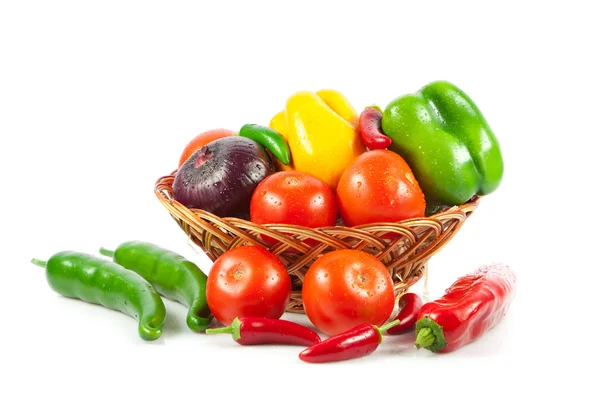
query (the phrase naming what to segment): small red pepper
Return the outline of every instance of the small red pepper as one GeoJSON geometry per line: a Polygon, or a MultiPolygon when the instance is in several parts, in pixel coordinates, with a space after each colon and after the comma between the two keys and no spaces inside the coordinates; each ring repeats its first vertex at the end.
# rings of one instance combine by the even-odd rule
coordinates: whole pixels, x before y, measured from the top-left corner
{"type": "Polygon", "coordinates": [[[392,143],[392,139],[383,133],[381,128],[382,114],[381,110],[376,105],[363,110],[359,118],[358,127],[361,139],[364,145],[370,149],[387,149],[392,143]]]}
{"type": "Polygon", "coordinates": [[[339,361],[362,357],[374,352],[378,347],[382,339],[382,334],[390,328],[400,323],[397,319],[379,327],[366,323],[331,337],[306,349],[299,354],[299,357],[302,361],[314,363],[321,363],[335,361],[339,361]]]}
{"type": "Polygon", "coordinates": [[[413,329],[418,318],[419,312],[423,304],[422,299],[415,293],[406,293],[401,296],[398,302],[400,309],[399,313],[394,320],[400,321],[400,323],[387,331],[387,335],[398,335],[409,331],[413,329]]]}
{"type": "Polygon", "coordinates": [[[451,352],[477,339],[498,323],[506,313],[516,291],[516,277],[513,271],[503,264],[496,263],[478,268],[475,272],[464,276],[456,280],[440,299],[425,304],[421,309],[416,326],[416,336],[415,345],[418,349],[422,347],[434,352],[451,352]]]}
{"type": "Polygon", "coordinates": [[[220,328],[206,329],[205,334],[231,333],[236,342],[243,345],[272,344],[284,344],[310,346],[320,342],[321,340],[317,333],[308,328],[296,323],[290,321],[278,319],[259,317],[241,317],[233,320],[230,326],[220,328]]]}

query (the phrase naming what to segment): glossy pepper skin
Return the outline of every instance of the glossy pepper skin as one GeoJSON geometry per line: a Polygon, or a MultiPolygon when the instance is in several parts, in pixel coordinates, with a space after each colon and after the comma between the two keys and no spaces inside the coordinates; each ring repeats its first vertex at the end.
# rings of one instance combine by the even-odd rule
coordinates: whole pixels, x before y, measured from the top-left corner
{"type": "Polygon", "coordinates": [[[396,98],[384,110],[382,121],[383,132],[393,140],[390,149],[401,155],[410,165],[429,202],[450,206],[463,204],[476,195],[486,195],[498,188],[502,179],[504,166],[499,142],[478,107],[464,92],[454,85],[445,81],[436,81],[425,86],[417,92],[396,98]]]}
{"type": "Polygon", "coordinates": [[[299,324],[290,321],[272,318],[256,317],[241,317],[233,320],[230,326],[219,328],[209,329],[205,332],[208,334],[231,333],[234,340],[238,343],[242,345],[278,344],[310,346],[322,341],[317,333],[299,324]]]}
{"type": "Polygon", "coordinates": [[[398,301],[400,311],[394,320],[398,320],[399,324],[387,330],[387,335],[398,335],[413,330],[423,303],[422,299],[415,293],[405,293],[398,301]]]}
{"type": "Polygon", "coordinates": [[[367,356],[375,351],[382,341],[382,334],[391,327],[398,325],[401,321],[395,320],[380,327],[367,323],[359,325],[349,330],[333,336],[306,349],[300,353],[299,358],[303,361],[313,363],[320,363],[340,361],[367,356]]]}
{"type": "Polygon", "coordinates": [[[416,336],[415,345],[418,349],[422,347],[431,351],[444,353],[451,352],[465,345],[474,341],[498,324],[507,311],[514,297],[516,289],[516,277],[514,273],[507,265],[496,263],[480,267],[475,271],[456,280],[440,299],[425,304],[421,309],[416,326],[416,336]]]}
{"type": "Polygon", "coordinates": [[[287,166],[278,164],[280,170],[295,170],[311,174],[321,179],[334,189],[343,171],[355,158],[366,150],[360,138],[357,128],[358,117],[353,107],[341,93],[333,90],[322,90],[315,93],[306,91],[298,92],[289,97],[284,110],[273,117],[270,123],[270,127],[280,133],[287,141],[291,152],[292,162],[287,166]]]}
{"type": "Polygon", "coordinates": [[[138,331],[141,338],[149,341],[157,339],[161,336],[166,317],[166,311],[165,306],[161,298],[151,285],[135,272],[130,271],[111,261],[83,253],[67,251],[54,254],[47,262],[32,259],[32,263],[39,266],[45,267],[48,284],[55,291],[63,296],[82,300],[89,303],[98,304],[110,309],[120,311],[139,320],[138,331]]]}
{"type": "Polygon", "coordinates": [[[382,133],[381,129],[382,111],[377,107],[374,106],[364,109],[359,118],[358,127],[361,139],[364,145],[371,150],[376,149],[386,149],[391,145],[392,141],[389,137],[382,133]]]}
{"type": "Polygon", "coordinates": [[[100,253],[113,259],[119,265],[138,274],[150,283],[158,293],[171,300],[179,302],[189,308],[186,321],[189,328],[196,332],[203,332],[210,324],[212,319],[206,298],[206,286],[207,276],[197,265],[178,254],[150,243],[139,241],[129,241],[121,244],[113,251],[101,248],[100,253]]]}
{"type": "Polygon", "coordinates": [[[285,165],[289,164],[291,160],[290,150],[286,140],[281,134],[271,128],[255,124],[246,124],[239,130],[239,136],[246,137],[264,146],[281,163],[285,165]]]}

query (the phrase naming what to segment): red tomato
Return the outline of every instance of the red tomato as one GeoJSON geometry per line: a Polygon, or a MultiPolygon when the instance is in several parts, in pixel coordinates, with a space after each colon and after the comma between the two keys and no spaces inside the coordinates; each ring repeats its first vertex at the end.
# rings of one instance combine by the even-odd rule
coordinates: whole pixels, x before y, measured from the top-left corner
{"type": "Polygon", "coordinates": [[[255,317],[280,318],[286,310],[291,294],[291,281],[286,269],[280,260],[273,254],[259,246],[245,246],[232,249],[221,255],[213,265],[209,273],[206,288],[206,296],[209,307],[214,317],[223,324],[229,324],[237,317],[255,317]]]}
{"type": "Polygon", "coordinates": [[[347,225],[352,226],[378,222],[396,222],[411,218],[424,216],[426,203],[424,195],[409,166],[401,156],[389,150],[373,150],[360,155],[343,173],[337,187],[337,200],[341,215],[347,225]]]}
{"type": "MultiPolygon", "coordinates": [[[[268,176],[258,185],[253,194],[250,206],[250,215],[251,221],[260,224],[279,223],[297,225],[314,228],[336,225],[337,209],[335,195],[332,189],[323,181],[309,174],[297,171],[281,171],[268,176]]],[[[271,245],[276,243],[275,239],[263,236],[264,240],[271,245]]],[[[307,240],[307,244],[314,245],[314,241],[307,240]]]]}
{"type": "Polygon", "coordinates": [[[192,155],[199,149],[211,142],[218,139],[238,134],[233,131],[225,129],[214,129],[212,130],[206,131],[199,134],[188,143],[185,148],[180,157],[179,163],[178,168],[192,155]]]}
{"type": "Polygon", "coordinates": [[[327,253],[319,258],[311,265],[304,278],[302,292],[302,298],[306,315],[316,328],[328,335],[335,335],[352,328],[362,323],[370,323],[378,326],[386,322],[394,309],[395,299],[392,279],[384,265],[376,258],[368,253],[356,250],[338,250],[327,253]]]}

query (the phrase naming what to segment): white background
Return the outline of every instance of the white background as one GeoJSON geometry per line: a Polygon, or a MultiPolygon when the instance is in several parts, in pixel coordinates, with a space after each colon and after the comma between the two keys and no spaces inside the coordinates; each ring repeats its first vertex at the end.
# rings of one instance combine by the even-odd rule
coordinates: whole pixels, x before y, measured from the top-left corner
{"type": "MultiPolygon", "coordinates": [[[[592,393],[597,373],[598,316],[597,202],[600,87],[598,54],[599,24],[591,2],[538,3],[394,2],[231,2],[3,1],[0,7],[0,124],[2,181],[2,277],[0,281],[0,358],[3,370],[0,397],[59,396],[63,399],[118,398],[307,398],[502,398],[510,396],[558,394],[560,398],[592,393]],[[333,88],[345,94],[357,110],[377,102],[381,106],[438,78],[448,80],[465,90],[481,108],[503,147],[506,169],[502,187],[486,198],[456,237],[430,261],[429,296],[438,297],[457,277],[493,260],[508,263],[519,276],[518,294],[503,322],[475,343],[445,356],[411,348],[411,336],[387,338],[377,352],[363,359],[329,365],[308,365],[298,360],[296,347],[241,347],[226,336],[212,337],[190,333],[185,325],[185,307],[165,300],[169,317],[162,339],[148,344],[137,336],[137,325],[131,317],[57,295],[46,284],[44,271],[28,263],[32,257],[43,258],[67,249],[96,253],[98,246],[113,247],[130,238],[151,241],[191,258],[208,272],[209,260],[195,251],[153,193],[155,179],[174,170],[185,143],[201,131],[218,127],[237,129],[246,123],[267,124],[294,91],[333,88]]],[[[303,316],[287,315],[283,318],[306,322],[303,316]]],[[[422,281],[413,289],[422,294],[422,281]]]]}

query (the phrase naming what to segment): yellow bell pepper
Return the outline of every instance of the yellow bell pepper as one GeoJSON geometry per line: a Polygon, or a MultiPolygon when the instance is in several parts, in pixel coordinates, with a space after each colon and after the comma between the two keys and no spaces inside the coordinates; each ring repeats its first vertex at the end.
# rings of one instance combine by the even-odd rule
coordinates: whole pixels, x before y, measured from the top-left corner
{"type": "Polygon", "coordinates": [[[287,101],[285,110],[275,115],[270,122],[270,128],[280,133],[287,141],[290,148],[292,161],[288,166],[278,163],[279,170],[295,170],[311,174],[321,179],[335,189],[343,171],[355,158],[366,150],[361,140],[356,126],[358,119],[357,113],[345,97],[339,92],[332,90],[322,90],[315,93],[306,91],[294,93],[287,101]]]}

